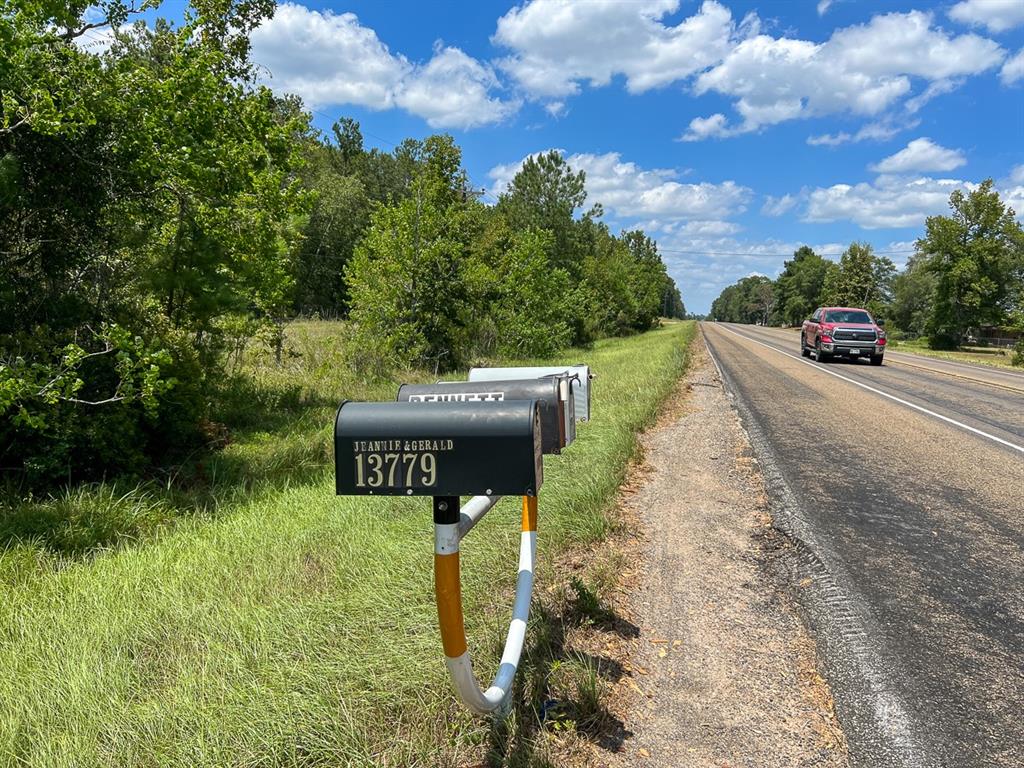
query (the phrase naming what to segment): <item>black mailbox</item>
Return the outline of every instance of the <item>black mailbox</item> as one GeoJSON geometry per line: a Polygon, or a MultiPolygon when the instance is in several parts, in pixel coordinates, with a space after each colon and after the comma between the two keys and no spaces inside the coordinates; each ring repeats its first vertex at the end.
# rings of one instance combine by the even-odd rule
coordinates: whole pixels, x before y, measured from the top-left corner
{"type": "Polygon", "coordinates": [[[483,495],[537,495],[543,480],[540,413],[534,400],[448,403],[372,403],[344,402],[337,412],[335,427],[336,494],[341,495],[416,495],[439,496],[483,495]]]}
{"type": "Polygon", "coordinates": [[[526,400],[534,400],[538,404],[542,434],[541,443],[543,454],[558,454],[566,444],[564,405],[561,399],[558,379],[552,378],[545,379],[501,380],[481,382],[439,382],[432,384],[402,384],[398,390],[397,401],[425,404],[430,403],[455,404],[470,402],[504,402],[526,400]]]}

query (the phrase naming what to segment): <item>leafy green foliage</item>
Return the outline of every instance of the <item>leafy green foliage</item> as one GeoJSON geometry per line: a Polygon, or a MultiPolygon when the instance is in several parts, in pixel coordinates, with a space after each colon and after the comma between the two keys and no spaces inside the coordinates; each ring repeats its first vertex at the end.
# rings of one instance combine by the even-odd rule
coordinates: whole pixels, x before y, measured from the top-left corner
{"type": "MultiPolygon", "coordinates": [[[[557,152],[528,160],[493,209],[480,205],[470,191],[457,148],[447,136],[427,138],[418,154],[409,195],[377,207],[346,271],[353,320],[358,327],[364,367],[419,366],[443,372],[476,355],[546,356],[570,344],[584,344],[602,336],[626,334],[651,328],[662,314],[685,314],[677,287],[668,275],[654,241],[638,230],[615,238],[599,220],[599,205],[576,220],[573,215],[584,199],[584,175],[573,171],[557,152]]],[[[339,146],[356,147],[355,126],[348,124],[337,126],[339,146]]]]}
{"type": "Polygon", "coordinates": [[[774,302],[774,284],[769,278],[759,275],[753,275],[741,279],[735,284],[726,288],[712,304],[709,317],[716,320],[730,322],[767,324],[774,302]]]}
{"type": "Polygon", "coordinates": [[[821,303],[821,296],[826,278],[830,271],[835,269],[835,264],[816,254],[809,246],[802,246],[796,250],[792,259],[785,262],[783,271],[775,281],[773,318],[780,324],[794,326],[799,325],[812,314],[821,303]]]}
{"type": "Polygon", "coordinates": [[[892,284],[896,271],[895,265],[888,257],[875,255],[870,244],[853,242],[842,255],[837,269],[831,269],[827,272],[822,290],[822,304],[834,306],[848,306],[868,309],[873,315],[883,316],[892,296],[892,284]]]}
{"type": "Polygon", "coordinates": [[[916,253],[910,258],[904,271],[897,275],[893,282],[893,300],[890,312],[890,316],[894,327],[908,336],[915,337],[925,335],[932,310],[934,294],[937,282],[935,273],[928,268],[928,258],[922,254],[916,253]]]}
{"type": "Polygon", "coordinates": [[[465,193],[468,183],[461,165],[461,153],[449,136],[433,136],[425,141],[423,167],[413,182],[411,196],[393,205],[379,207],[372,217],[372,225],[346,270],[352,309],[351,316],[359,328],[361,347],[375,364],[410,365],[444,372],[458,366],[466,349],[475,303],[474,289],[471,283],[469,245],[475,229],[474,204],[467,201],[465,193]]]}
{"type": "Polygon", "coordinates": [[[158,0],[102,0],[97,6],[24,0],[0,5],[0,375],[0,467],[33,487],[123,473],[140,474],[226,440],[216,412],[239,414],[217,400],[233,390],[226,381],[254,342],[273,349],[275,366],[285,363],[284,320],[294,312],[353,318],[357,356],[364,369],[412,366],[447,372],[476,355],[548,355],[567,345],[651,328],[660,316],[686,311],[652,241],[639,231],[615,237],[600,222],[600,205],[577,217],[586,198],[585,179],[556,152],[529,159],[493,209],[479,203],[461,166],[461,151],[447,135],[406,141],[390,152],[364,149],[359,123],[343,117],[327,139],[312,131],[299,98],[278,98],[257,84],[249,52],[249,33],[274,12],[273,0],[191,0],[179,25],[162,20],[129,26],[133,16],[158,7],[158,0]],[[111,27],[112,47],[96,56],[74,42],[95,27],[111,27]]]}
{"type": "Polygon", "coordinates": [[[951,215],[930,217],[926,220],[926,233],[917,243],[918,250],[927,260],[925,269],[936,277],[932,310],[927,325],[933,348],[956,348],[969,328],[999,325],[1020,313],[1022,263],[1024,263],[1024,233],[1012,210],[1002,203],[990,179],[966,195],[957,189],[950,196],[951,215]]]}
{"type": "Polygon", "coordinates": [[[586,200],[584,171],[574,172],[558,151],[552,150],[544,154],[528,157],[499,200],[497,211],[513,229],[542,229],[550,232],[554,240],[553,262],[577,276],[580,268],[576,223],[573,214],[586,200]]]}
{"type": "Polygon", "coordinates": [[[496,350],[499,355],[513,358],[549,356],[569,346],[572,340],[572,320],[579,311],[579,300],[568,272],[553,265],[550,255],[553,245],[553,236],[545,231],[528,230],[514,234],[508,251],[503,253],[494,279],[497,289],[490,311],[497,339],[496,350]]]}
{"type": "Polygon", "coordinates": [[[100,57],[80,50],[73,41],[95,24],[124,24],[132,14],[157,4],[103,3],[86,18],[86,4],[5,3],[0,18],[0,36],[5,42],[0,63],[0,369],[5,420],[0,435],[2,466],[33,484],[139,470],[174,451],[192,449],[201,438],[210,380],[216,380],[223,353],[223,318],[246,314],[259,324],[274,325],[287,308],[291,286],[289,257],[295,222],[306,204],[295,177],[298,139],[308,131],[305,115],[284,109],[268,90],[254,86],[248,56],[248,32],[274,9],[270,1],[201,0],[191,5],[180,28],[164,22],[119,31],[111,49],[100,57]]]}

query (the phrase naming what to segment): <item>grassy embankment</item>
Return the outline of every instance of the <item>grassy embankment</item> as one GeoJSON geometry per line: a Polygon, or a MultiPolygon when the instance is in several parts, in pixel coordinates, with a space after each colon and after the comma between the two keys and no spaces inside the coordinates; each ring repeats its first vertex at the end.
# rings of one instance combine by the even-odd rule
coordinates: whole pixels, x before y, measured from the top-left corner
{"type": "Polygon", "coordinates": [[[970,348],[962,348],[956,351],[934,350],[928,347],[927,340],[923,338],[914,340],[892,340],[889,347],[896,351],[915,354],[934,358],[985,365],[993,367],[1012,367],[1013,349],[978,348],[974,350],[970,348]]]}
{"type": "MultiPolygon", "coordinates": [[[[190,490],[123,492],[101,488],[3,510],[7,551],[0,558],[0,765],[95,766],[455,765],[495,747],[495,733],[455,704],[440,654],[431,584],[432,528],[427,500],[336,498],[328,451],[334,405],[344,396],[389,398],[395,386],[353,381],[328,324],[306,324],[293,330],[305,353],[282,368],[259,367],[246,402],[252,418],[218,458],[195,468],[190,490]],[[37,530],[33,542],[11,543],[18,531],[37,530]]],[[[609,507],[635,448],[635,432],[649,422],[685,365],[693,323],[679,323],[630,339],[608,340],[560,359],[587,359],[595,369],[594,421],[581,427],[578,443],[561,457],[547,457],[540,509],[540,584],[551,577],[558,553],[602,538],[613,523],[609,507]]],[[[518,505],[512,499],[502,502],[465,541],[464,596],[471,647],[481,676],[493,672],[506,624],[517,553],[518,505]]],[[[535,681],[542,670],[523,670],[535,681]]]]}

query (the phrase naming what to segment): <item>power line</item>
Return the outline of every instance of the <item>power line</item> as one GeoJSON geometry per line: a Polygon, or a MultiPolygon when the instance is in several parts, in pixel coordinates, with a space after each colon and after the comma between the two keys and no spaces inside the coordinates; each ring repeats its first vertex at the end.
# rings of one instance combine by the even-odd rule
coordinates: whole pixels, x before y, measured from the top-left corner
{"type": "MultiPolygon", "coordinates": [[[[689,255],[710,256],[745,256],[768,257],[792,257],[794,252],[778,253],[742,252],[732,252],[710,251],[667,249],[659,246],[658,249],[660,253],[669,253],[689,255]]],[[[876,250],[872,252],[881,255],[890,255],[914,253],[916,249],[895,249],[893,250],[876,250]]],[[[817,255],[825,257],[832,256],[841,256],[842,252],[837,253],[818,253],[817,255]]]]}

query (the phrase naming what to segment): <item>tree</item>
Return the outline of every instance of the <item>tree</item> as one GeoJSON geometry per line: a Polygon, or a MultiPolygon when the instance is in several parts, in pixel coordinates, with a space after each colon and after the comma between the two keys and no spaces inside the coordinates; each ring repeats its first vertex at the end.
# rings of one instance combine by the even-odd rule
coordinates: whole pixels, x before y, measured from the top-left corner
{"type": "Polygon", "coordinates": [[[574,172],[558,151],[552,150],[544,154],[528,157],[499,198],[497,209],[513,229],[535,228],[549,231],[554,239],[554,263],[575,275],[580,275],[580,267],[574,213],[586,200],[585,171],[574,172]]]}
{"type": "Polygon", "coordinates": [[[802,246],[795,251],[792,259],[785,262],[783,271],[776,280],[775,289],[775,310],[772,320],[783,325],[799,325],[820,305],[823,285],[833,263],[816,254],[809,246],[802,246]]]}
{"type": "Polygon", "coordinates": [[[955,348],[969,329],[1001,324],[1009,319],[1020,294],[1020,265],[1024,257],[1024,234],[1013,210],[1004,204],[989,179],[967,195],[956,189],[950,196],[951,215],[929,217],[926,221],[926,233],[916,244],[918,252],[927,259],[927,270],[936,276],[934,300],[927,325],[931,346],[938,348],[955,348]]]}
{"type": "Polygon", "coordinates": [[[479,220],[473,211],[479,204],[466,198],[467,177],[461,166],[461,153],[449,135],[429,137],[424,143],[424,159],[408,198],[378,208],[372,216],[370,228],[347,267],[346,277],[351,299],[351,316],[358,328],[361,349],[367,356],[367,363],[426,367],[438,373],[459,366],[470,346],[478,293],[471,280],[470,245],[479,220]]]}
{"type": "Polygon", "coordinates": [[[307,313],[316,312],[326,316],[341,316],[347,312],[347,292],[344,277],[345,267],[369,223],[371,208],[365,190],[357,177],[323,172],[314,183],[315,202],[296,254],[296,307],[307,313]]]}
{"type": "Polygon", "coordinates": [[[549,356],[569,345],[572,339],[572,318],[577,313],[578,299],[568,273],[552,264],[550,256],[553,245],[553,237],[546,231],[528,230],[513,234],[510,246],[501,258],[494,281],[497,287],[497,294],[488,308],[495,327],[498,354],[508,357],[516,358],[549,356]]]}
{"type": "Polygon", "coordinates": [[[770,316],[774,302],[774,292],[773,281],[762,275],[751,275],[741,279],[735,284],[724,289],[712,304],[710,314],[713,319],[726,322],[749,323],[759,323],[766,324],[770,316]]]}
{"type": "Polygon", "coordinates": [[[19,468],[30,483],[141,469],[170,449],[194,448],[218,372],[225,320],[241,315],[257,323],[274,321],[286,310],[290,283],[288,254],[305,202],[295,183],[297,137],[309,130],[304,114],[287,110],[267,89],[256,86],[248,56],[248,32],[274,10],[270,0],[196,0],[179,28],[164,21],[117,32],[113,47],[100,57],[79,49],[73,41],[98,23],[121,27],[131,13],[155,7],[156,3],[100,2],[101,23],[85,20],[86,4],[7,3],[0,17],[0,233],[0,465],[19,468]],[[90,455],[90,462],[73,462],[75,455],[90,455]]]}
{"type": "Polygon", "coordinates": [[[657,249],[657,243],[641,230],[633,230],[622,233],[621,240],[628,250],[633,261],[629,282],[634,310],[630,323],[635,330],[646,330],[656,323],[662,312],[667,286],[671,282],[657,249]]]}
{"type": "Polygon", "coordinates": [[[903,272],[896,276],[893,283],[893,299],[891,309],[892,324],[899,330],[914,336],[925,335],[932,308],[937,280],[935,273],[929,269],[927,257],[917,252],[909,260],[903,272]]]}
{"type": "Polygon", "coordinates": [[[884,315],[892,297],[892,282],[896,272],[895,266],[889,258],[875,255],[870,244],[853,242],[842,255],[837,270],[830,270],[826,276],[822,291],[824,304],[867,308],[874,315],[884,315]]]}

